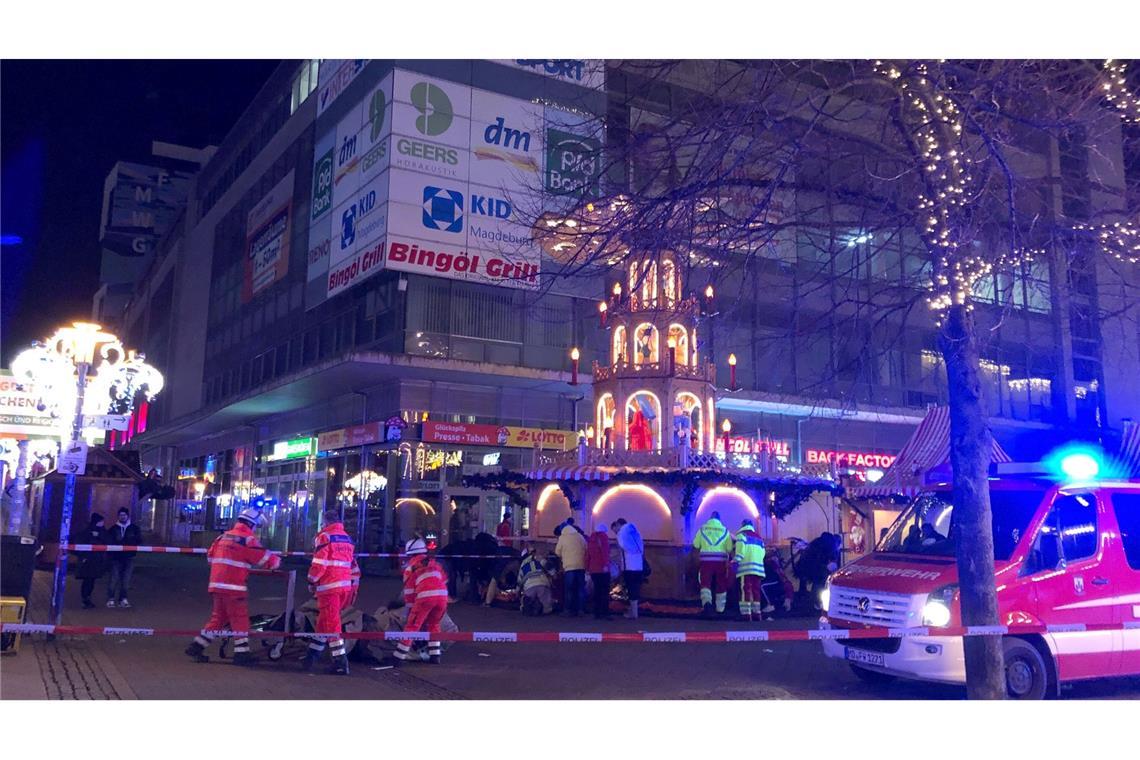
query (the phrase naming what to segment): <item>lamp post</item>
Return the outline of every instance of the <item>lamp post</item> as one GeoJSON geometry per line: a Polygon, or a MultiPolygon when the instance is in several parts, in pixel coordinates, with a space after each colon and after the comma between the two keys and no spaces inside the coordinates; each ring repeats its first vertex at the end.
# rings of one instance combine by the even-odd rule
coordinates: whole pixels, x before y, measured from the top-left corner
{"type": "Polygon", "coordinates": [[[725,460],[726,466],[729,462],[730,452],[730,434],[732,429],[732,425],[729,419],[725,418],[722,423],[722,429],[724,441],[725,455],[725,460]]]}
{"type": "Polygon", "coordinates": [[[84,460],[82,465],[57,466],[65,471],[65,485],[61,516],[58,553],[53,583],[52,616],[54,624],[59,625],[61,620],[68,554],[63,548],[70,534],[77,475],[85,468],[86,444],[83,440],[85,416],[130,415],[136,396],[141,393],[148,401],[162,389],[163,379],[159,372],[145,362],[142,354],[126,350],[116,336],[91,323],[75,322],[70,326],[59,328],[46,343],[36,343],[15,357],[11,367],[18,382],[33,383],[41,398],[39,403],[48,408],[59,421],[57,432],[61,440],[60,465],[68,453],[79,454],[84,460]]]}
{"type": "Polygon", "coordinates": [[[570,355],[572,362],[572,375],[570,385],[578,386],[578,376],[579,368],[580,352],[577,347],[573,347],[570,353],[570,355]]]}
{"type": "Polygon", "coordinates": [[[620,282],[615,282],[612,289],[613,299],[615,305],[619,304],[621,300],[622,292],[622,287],[620,282]]]}
{"type": "Polygon", "coordinates": [[[713,310],[714,289],[712,284],[708,284],[704,291],[705,303],[705,314],[711,314],[713,310]]]}
{"type": "Polygon", "coordinates": [[[737,378],[736,374],[737,358],[734,353],[730,353],[728,359],[728,363],[730,367],[730,390],[736,391],[737,387],[737,378]]]}
{"type": "Polygon", "coordinates": [[[600,318],[600,327],[604,329],[607,325],[607,312],[608,308],[605,301],[601,301],[598,305],[599,314],[600,318]]]}

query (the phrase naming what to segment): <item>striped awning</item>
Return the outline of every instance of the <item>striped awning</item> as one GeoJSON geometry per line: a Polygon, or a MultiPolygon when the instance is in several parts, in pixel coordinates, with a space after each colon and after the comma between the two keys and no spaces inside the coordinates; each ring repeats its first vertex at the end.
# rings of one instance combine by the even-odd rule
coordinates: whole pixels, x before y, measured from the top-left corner
{"type": "Polygon", "coordinates": [[[526,472],[526,477],[531,480],[544,481],[609,481],[618,470],[613,467],[589,466],[574,466],[570,467],[546,467],[526,472]]]}
{"type": "Polygon", "coordinates": [[[1129,477],[1140,477],[1140,423],[1132,422],[1126,422],[1122,437],[1119,454],[1129,471],[1129,477]]]}
{"type": "MultiPolygon", "coordinates": [[[[856,498],[871,498],[895,495],[913,496],[924,488],[923,476],[930,470],[949,466],[950,456],[950,413],[948,407],[933,407],[928,412],[896,459],[876,483],[848,490],[849,495],[856,498]]],[[[991,462],[1008,462],[1012,460],[997,441],[992,440],[991,462]]]]}

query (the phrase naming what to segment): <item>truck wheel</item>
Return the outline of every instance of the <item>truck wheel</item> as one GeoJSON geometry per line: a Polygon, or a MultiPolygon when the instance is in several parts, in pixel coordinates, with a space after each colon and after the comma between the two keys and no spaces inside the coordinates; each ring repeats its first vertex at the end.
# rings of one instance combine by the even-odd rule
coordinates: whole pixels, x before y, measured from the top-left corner
{"type": "Polygon", "coordinates": [[[1041,654],[1034,646],[1022,639],[1006,637],[1003,641],[1003,650],[1006,688],[1009,698],[1021,700],[1043,700],[1048,692],[1049,670],[1041,654]]]}
{"type": "Polygon", "coordinates": [[[851,664],[850,667],[853,673],[863,682],[874,686],[884,686],[895,681],[896,677],[892,675],[870,670],[851,664]]]}

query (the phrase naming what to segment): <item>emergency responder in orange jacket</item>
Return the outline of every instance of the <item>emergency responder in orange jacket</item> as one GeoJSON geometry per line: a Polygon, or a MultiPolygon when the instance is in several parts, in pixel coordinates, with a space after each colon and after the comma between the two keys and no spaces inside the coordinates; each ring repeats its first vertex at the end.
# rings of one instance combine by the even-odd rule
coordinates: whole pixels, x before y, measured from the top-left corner
{"type": "MultiPolygon", "coordinates": [[[[416,538],[407,543],[405,553],[408,557],[408,564],[404,572],[406,600],[409,587],[413,596],[405,627],[406,632],[426,630],[430,633],[438,633],[448,602],[447,579],[446,574],[430,552],[424,539],[416,538]]],[[[406,639],[399,642],[395,655],[397,664],[411,660],[412,639],[406,639]]],[[[441,641],[428,639],[429,663],[438,664],[441,660],[441,641]]]]}
{"type": "MultiPolygon", "coordinates": [[[[316,628],[317,634],[327,634],[333,666],[330,672],[346,676],[349,672],[345,643],[341,635],[341,609],[353,605],[359,587],[360,571],[354,555],[354,545],[346,533],[338,509],[329,509],[323,515],[325,526],[314,539],[314,553],[308,573],[309,589],[317,598],[319,612],[316,628]]],[[[325,638],[319,638],[311,642],[302,664],[303,670],[310,670],[319,658],[325,647],[325,638]]]]}
{"type": "Polygon", "coordinates": [[[261,509],[250,507],[241,512],[233,528],[215,539],[206,555],[211,568],[208,589],[213,601],[212,613],[201,632],[186,649],[185,653],[197,662],[207,662],[209,658],[203,653],[218,633],[226,628],[242,634],[234,639],[234,665],[254,665],[258,659],[250,652],[248,636],[249,624],[247,579],[252,568],[272,570],[280,566],[280,556],[261,546],[254,535],[254,530],[265,522],[261,509]]]}

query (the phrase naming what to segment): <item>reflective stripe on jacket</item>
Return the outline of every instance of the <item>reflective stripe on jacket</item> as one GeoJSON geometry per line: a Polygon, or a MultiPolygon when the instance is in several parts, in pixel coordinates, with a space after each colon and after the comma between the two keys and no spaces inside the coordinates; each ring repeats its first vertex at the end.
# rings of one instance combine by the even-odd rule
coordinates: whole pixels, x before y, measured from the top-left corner
{"type": "Polygon", "coordinates": [[[737,564],[736,573],[737,577],[749,575],[766,576],[764,562],[766,551],[762,541],[752,530],[742,530],[737,534],[734,546],[735,560],[737,564]]]}
{"type": "Polygon", "coordinates": [[[724,560],[731,557],[732,541],[728,529],[717,518],[710,518],[700,529],[694,538],[693,547],[699,551],[702,560],[724,560]]]}
{"type": "Polygon", "coordinates": [[[531,555],[521,564],[519,571],[520,586],[522,591],[524,592],[531,588],[542,586],[550,586],[551,582],[549,577],[543,568],[541,563],[535,556],[531,555]]]}
{"type": "Polygon", "coordinates": [[[210,565],[210,577],[208,589],[211,593],[219,593],[233,595],[244,595],[248,593],[247,581],[250,570],[254,568],[273,570],[280,566],[280,556],[261,546],[250,527],[240,522],[229,531],[216,538],[207,553],[207,560],[210,565]]]}
{"type": "Polygon", "coordinates": [[[308,582],[316,586],[315,593],[319,595],[338,589],[351,587],[359,584],[360,570],[354,555],[354,547],[350,537],[345,532],[342,523],[336,522],[325,526],[314,539],[314,555],[308,573],[308,582]]]}
{"type": "Polygon", "coordinates": [[[440,565],[433,559],[420,556],[412,559],[404,573],[405,601],[414,605],[416,600],[447,596],[447,575],[440,565]],[[407,591],[411,587],[412,595],[409,600],[407,591]]]}

